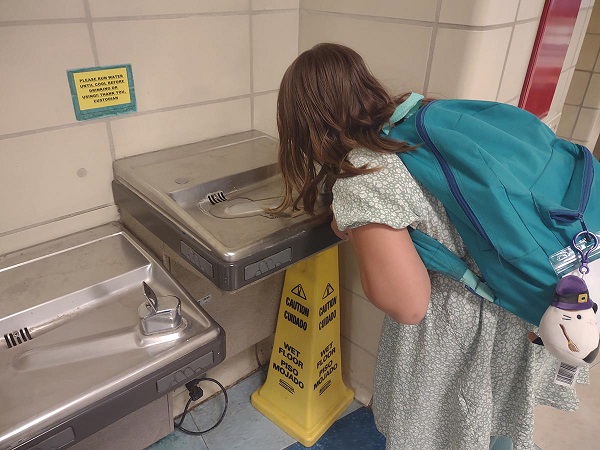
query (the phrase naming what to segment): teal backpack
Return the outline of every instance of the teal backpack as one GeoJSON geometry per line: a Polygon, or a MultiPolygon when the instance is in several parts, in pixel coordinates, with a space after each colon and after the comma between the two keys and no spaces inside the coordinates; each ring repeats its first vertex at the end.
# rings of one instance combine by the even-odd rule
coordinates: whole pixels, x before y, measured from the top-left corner
{"type": "Polygon", "coordinates": [[[555,288],[559,278],[549,260],[550,256],[568,247],[582,235],[587,238],[600,231],[600,182],[597,176],[600,164],[585,147],[559,138],[533,114],[516,107],[501,103],[469,100],[436,100],[419,108],[421,96],[414,94],[400,105],[383,131],[389,137],[418,147],[414,150],[398,154],[413,176],[442,203],[481,272],[482,280],[469,270],[464,262],[437,241],[416,230],[411,230],[411,236],[420,255],[428,269],[440,272],[464,283],[469,289],[536,326],[552,301],[555,288]]]}

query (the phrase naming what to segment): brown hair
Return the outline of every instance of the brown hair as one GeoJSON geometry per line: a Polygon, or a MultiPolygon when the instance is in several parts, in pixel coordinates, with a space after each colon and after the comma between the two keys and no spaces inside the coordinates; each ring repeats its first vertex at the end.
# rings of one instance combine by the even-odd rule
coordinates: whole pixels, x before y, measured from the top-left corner
{"type": "Polygon", "coordinates": [[[355,167],[346,160],[347,153],[354,148],[364,147],[379,152],[400,152],[412,149],[408,144],[381,137],[381,130],[399,104],[405,99],[406,95],[394,98],[389,95],[384,87],[371,73],[360,55],[350,48],[338,44],[322,43],[299,55],[286,71],[281,82],[277,103],[277,123],[280,141],[278,159],[284,182],[284,197],[281,205],[271,212],[281,212],[288,208],[299,209],[298,204],[302,202],[304,210],[313,215],[320,184],[332,185],[335,179],[373,172],[377,168],[355,167]],[[293,191],[299,194],[294,201],[293,191]]]}

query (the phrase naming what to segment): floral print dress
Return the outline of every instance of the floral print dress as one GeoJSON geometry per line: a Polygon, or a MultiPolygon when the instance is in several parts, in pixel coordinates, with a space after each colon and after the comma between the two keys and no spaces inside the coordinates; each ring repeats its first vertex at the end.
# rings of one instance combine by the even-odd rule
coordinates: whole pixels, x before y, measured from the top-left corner
{"type": "MultiPolygon", "coordinates": [[[[375,368],[373,407],[377,428],[386,435],[386,449],[427,450],[488,450],[491,436],[507,436],[512,439],[515,450],[533,450],[533,415],[536,402],[566,410],[578,409],[578,400],[574,388],[556,385],[553,381],[556,370],[556,360],[544,349],[529,342],[526,335],[533,327],[505,310],[468,292],[463,285],[439,274],[431,273],[431,301],[425,318],[418,325],[402,325],[385,316],[375,368]]],[[[365,149],[355,149],[347,157],[356,168],[365,165],[381,168],[376,172],[337,180],[333,188],[333,211],[340,229],[352,228],[371,223],[381,223],[399,229],[411,226],[432,236],[465,259],[472,269],[477,270],[474,262],[470,259],[458,234],[448,218],[442,205],[414,180],[398,156],[394,154],[382,154],[365,149]]]]}

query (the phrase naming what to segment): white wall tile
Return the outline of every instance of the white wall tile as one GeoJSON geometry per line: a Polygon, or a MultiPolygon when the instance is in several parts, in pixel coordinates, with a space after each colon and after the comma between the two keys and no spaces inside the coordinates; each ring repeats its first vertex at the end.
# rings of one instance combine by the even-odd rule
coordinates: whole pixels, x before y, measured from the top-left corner
{"type": "Polygon", "coordinates": [[[595,137],[596,138],[590,137],[590,139],[586,141],[581,141],[573,140],[573,142],[581,145],[589,149],[593,149],[597,142],[598,134],[596,134],[595,137]]]}
{"type": "Polygon", "coordinates": [[[572,138],[572,133],[574,128],[577,117],[580,108],[578,106],[564,105],[556,134],[561,137],[568,139],[572,138]]]}
{"type": "Polygon", "coordinates": [[[580,10],[572,31],[571,40],[565,58],[563,65],[563,70],[574,66],[577,62],[577,58],[580,52],[591,15],[589,10],[580,10]]]}
{"type": "Polygon", "coordinates": [[[486,31],[476,31],[440,28],[437,34],[431,71],[428,94],[435,97],[450,97],[473,98],[488,100],[495,100],[508,47],[511,32],[511,28],[503,28],[486,31]]]}
{"type": "Polygon", "coordinates": [[[546,0],[521,0],[517,17],[517,20],[525,20],[536,17],[540,17],[546,0]]]}
{"type": "Polygon", "coordinates": [[[487,26],[514,22],[516,17],[519,0],[504,0],[500,1],[496,0],[447,0],[442,2],[439,21],[442,23],[447,23],[474,26],[487,26]]]}
{"type": "Polygon", "coordinates": [[[556,113],[552,114],[550,113],[545,117],[544,117],[543,121],[552,131],[556,133],[562,114],[560,113],[556,113]]]}
{"type": "Polygon", "coordinates": [[[575,69],[572,68],[561,73],[558,81],[556,87],[552,103],[551,103],[549,111],[549,116],[558,113],[562,110],[568,90],[569,86],[570,86],[575,69]]]}
{"type": "Polygon", "coordinates": [[[583,70],[592,71],[594,68],[600,48],[600,35],[586,34],[583,42],[576,65],[576,69],[583,70]]]}
{"type": "Polygon", "coordinates": [[[430,21],[434,20],[437,3],[437,0],[378,0],[374,1],[354,0],[303,0],[301,4],[301,9],[372,16],[430,21]]]}
{"type": "Polygon", "coordinates": [[[125,116],[111,122],[112,131],[116,157],[119,158],[212,138],[247,130],[251,128],[250,99],[239,99],[231,101],[136,116],[125,116]]]}
{"type": "Polygon", "coordinates": [[[343,306],[341,312],[341,332],[343,336],[362,348],[372,355],[376,355],[378,347],[382,324],[385,314],[373,306],[370,302],[348,290],[342,288],[341,297],[341,301],[343,306]],[[366,322],[370,325],[367,327],[363,326],[366,322]]]}
{"type": "Polygon", "coordinates": [[[599,34],[600,32],[600,10],[597,8],[593,8],[591,13],[591,17],[589,21],[589,24],[587,28],[587,33],[594,33],[599,34]]]}
{"type": "Polygon", "coordinates": [[[359,268],[355,253],[352,246],[349,242],[344,242],[339,245],[339,248],[340,285],[345,288],[362,297],[366,297],[362,288],[359,268]]]}
{"type": "Polygon", "coordinates": [[[264,10],[287,9],[299,9],[300,0],[251,0],[253,10],[264,10]]]}
{"type": "Polygon", "coordinates": [[[333,42],[347,45],[361,54],[376,77],[394,92],[419,91],[423,89],[431,32],[431,28],[423,26],[362,20],[340,16],[327,16],[318,14],[302,13],[300,24],[300,51],[307,49],[320,42],[333,42]],[[402,37],[410,37],[410,45],[402,45],[402,37]]]}
{"type": "Polygon", "coordinates": [[[168,14],[175,14],[244,11],[249,10],[250,0],[172,0],[168,1],[160,0],[89,0],[92,17],[110,17],[133,16],[168,14]]]}
{"type": "Polygon", "coordinates": [[[504,71],[498,96],[498,101],[504,102],[513,98],[521,93],[529,62],[531,58],[531,54],[537,33],[538,23],[534,21],[522,24],[516,25],[514,30],[509,52],[504,71]]]}
{"type": "Polygon", "coordinates": [[[583,101],[583,106],[593,108],[600,109],[600,74],[593,74],[591,78],[590,82],[583,101]]]}
{"type": "Polygon", "coordinates": [[[593,137],[594,143],[597,136],[597,132],[600,125],[599,121],[600,115],[600,110],[592,109],[582,108],[579,114],[572,137],[574,139],[584,141],[590,141],[593,137]]]}
{"type": "Polygon", "coordinates": [[[139,111],[144,111],[242,95],[250,93],[249,16],[245,15],[201,16],[177,19],[106,22],[94,23],[100,65],[131,63],[139,111]]]}
{"type": "MultiPolygon", "coordinates": [[[[573,139],[572,142],[578,144],[586,146],[587,145],[587,141],[584,141],[573,139]]],[[[593,365],[599,364],[596,362],[593,365]]]]}
{"type": "Polygon", "coordinates": [[[60,125],[75,122],[75,116],[66,71],[72,69],[93,66],[93,60],[88,32],[86,24],[57,24],[55,25],[37,25],[0,27],[0,104],[5,106],[0,109],[0,134],[5,134],[60,125]]]}
{"type": "Polygon", "coordinates": [[[46,0],[0,0],[0,21],[23,20],[58,19],[68,19],[85,17],[85,12],[82,0],[54,0],[50,2],[46,0]]]}
{"type": "Polygon", "coordinates": [[[357,345],[342,337],[341,341],[342,353],[342,367],[344,382],[354,390],[355,400],[367,406],[371,401],[373,393],[373,379],[375,364],[375,357],[357,345]]]}
{"type": "Polygon", "coordinates": [[[598,73],[599,71],[600,73],[600,57],[599,57],[596,62],[595,67],[594,65],[593,71],[598,73]]]}
{"type": "Polygon", "coordinates": [[[277,92],[254,96],[254,119],[253,128],[263,132],[269,135],[277,138],[278,135],[276,119],[277,103],[277,92]]]}
{"type": "Polygon", "coordinates": [[[116,205],[110,205],[79,214],[39,225],[26,229],[0,236],[0,255],[16,251],[38,244],[101,225],[119,220],[118,210],[116,205]]]}
{"type": "Polygon", "coordinates": [[[278,89],[283,75],[288,66],[298,55],[298,39],[299,17],[298,12],[286,12],[275,14],[260,14],[252,16],[253,74],[253,92],[259,92],[278,89]]]}
{"type": "Polygon", "coordinates": [[[573,105],[578,105],[582,104],[587,87],[590,80],[590,73],[581,71],[575,70],[565,101],[567,103],[573,105]]]}
{"type": "Polygon", "coordinates": [[[113,203],[111,187],[112,173],[112,162],[105,124],[98,123],[84,126],[76,126],[50,132],[0,140],[0,157],[4,163],[0,167],[0,203],[11,213],[0,215],[0,233],[6,232],[104,205],[113,203]]]}

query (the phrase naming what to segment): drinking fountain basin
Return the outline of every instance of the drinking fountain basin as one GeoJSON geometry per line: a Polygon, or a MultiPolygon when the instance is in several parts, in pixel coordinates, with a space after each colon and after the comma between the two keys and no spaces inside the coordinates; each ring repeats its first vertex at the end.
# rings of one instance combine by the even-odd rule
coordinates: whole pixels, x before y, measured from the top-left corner
{"type": "MultiPolygon", "coordinates": [[[[257,131],[249,131],[219,138],[130,157],[115,161],[113,188],[115,200],[121,211],[129,214],[222,290],[233,291],[270,275],[339,241],[329,226],[330,216],[321,214],[313,217],[299,213],[276,216],[267,213],[267,209],[279,205],[283,189],[282,180],[277,168],[277,140],[257,131]]],[[[323,206],[318,206],[317,213],[327,209],[323,206]]]]}
{"type": "Polygon", "coordinates": [[[223,330],[138,242],[117,223],[100,227],[43,244],[0,258],[0,400],[4,411],[0,416],[0,449],[66,448],[189,381],[202,375],[225,358],[225,335],[223,330]]]}

